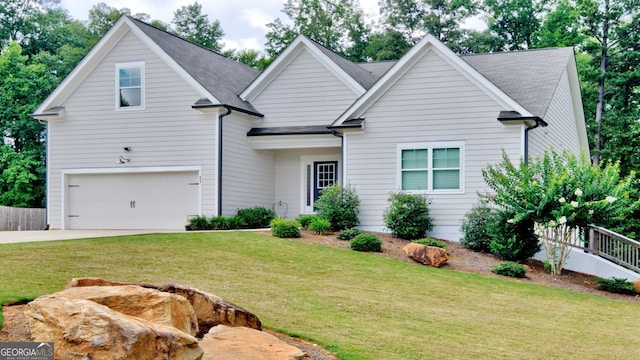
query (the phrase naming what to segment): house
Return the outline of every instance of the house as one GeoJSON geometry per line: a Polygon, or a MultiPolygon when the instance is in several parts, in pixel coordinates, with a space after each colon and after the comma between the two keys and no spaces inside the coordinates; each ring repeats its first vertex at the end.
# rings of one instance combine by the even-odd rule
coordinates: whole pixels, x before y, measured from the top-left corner
{"type": "Polygon", "coordinates": [[[390,191],[404,190],[428,195],[435,226],[431,235],[458,241],[461,219],[477,199],[477,193],[488,189],[481,176],[482,168],[500,161],[503,149],[513,159],[538,155],[551,146],[575,153],[589,151],[573,49],[566,48],[466,56],[458,56],[429,34],[397,62],[354,64],[301,35],[264,71],[260,72],[130,17],[122,17],[32,116],[47,123],[47,205],[49,226],[56,229],[180,229],[192,215],[233,215],[240,208],[261,205],[289,218],[314,212],[314,201],[323,187],[337,183],[353,185],[361,199],[361,227],[366,230],[383,230],[383,214],[390,191]]]}

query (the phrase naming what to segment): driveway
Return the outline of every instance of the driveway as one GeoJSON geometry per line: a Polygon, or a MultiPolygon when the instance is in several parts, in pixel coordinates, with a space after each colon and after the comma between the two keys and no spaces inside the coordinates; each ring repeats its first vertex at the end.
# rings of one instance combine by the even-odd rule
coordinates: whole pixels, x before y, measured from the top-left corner
{"type": "Polygon", "coordinates": [[[49,241],[77,239],[132,235],[155,233],[164,232],[162,233],[177,232],[181,230],[97,230],[51,230],[47,231],[0,231],[0,244],[27,242],[49,241]]]}

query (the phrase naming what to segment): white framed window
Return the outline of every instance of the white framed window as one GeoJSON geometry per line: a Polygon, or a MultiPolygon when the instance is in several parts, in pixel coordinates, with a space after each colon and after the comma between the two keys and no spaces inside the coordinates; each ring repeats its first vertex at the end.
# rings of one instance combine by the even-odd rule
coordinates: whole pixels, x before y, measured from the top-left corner
{"type": "Polygon", "coordinates": [[[144,62],[135,62],[131,63],[126,63],[116,64],[116,110],[137,110],[144,109],[144,99],[145,95],[144,86],[144,79],[145,69],[144,62]]]}
{"type": "Polygon", "coordinates": [[[397,183],[400,190],[412,192],[451,193],[464,193],[463,181],[464,171],[463,167],[464,161],[464,142],[426,142],[424,143],[407,143],[398,145],[397,163],[398,167],[397,183]]]}

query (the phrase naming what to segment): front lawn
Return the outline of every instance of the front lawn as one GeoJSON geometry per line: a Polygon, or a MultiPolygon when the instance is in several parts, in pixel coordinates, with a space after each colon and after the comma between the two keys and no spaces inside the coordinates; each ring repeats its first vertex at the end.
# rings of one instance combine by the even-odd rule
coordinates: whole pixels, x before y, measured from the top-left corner
{"type": "Polygon", "coordinates": [[[119,281],[185,284],[216,294],[258,315],[265,326],[308,338],[323,345],[344,359],[498,359],[569,359],[640,358],[640,339],[637,335],[640,313],[639,304],[592,296],[508,279],[494,278],[420,266],[370,254],[313,245],[251,232],[228,233],[196,233],[160,234],[98,239],[0,245],[0,300],[5,303],[24,297],[32,298],[60,290],[71,278],[90,276],[119,281]]]}

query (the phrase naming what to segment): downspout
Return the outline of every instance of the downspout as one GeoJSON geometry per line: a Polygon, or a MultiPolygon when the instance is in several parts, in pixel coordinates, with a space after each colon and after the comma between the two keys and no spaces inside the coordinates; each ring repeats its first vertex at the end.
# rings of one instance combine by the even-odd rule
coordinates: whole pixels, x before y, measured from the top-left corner
{"type": "Polygon", "coordinates": [[[223,118],[232,113],[231,107],[225,106],[226,112],[218,116],[218,179],[217,213],[218,217],[222,215],[222,183],[223,179],[222,175],[223,169],[223,118]]]}
{"type": "Polygon", "coordinates": [[[535,124],[531,126],[526,127],[524,134],[524,163],[528,165],[529,141],[529,131],[534,129],[542,125],[547,126],[543,123],[541,119],[537,118],[535,118],[535,124]]]}
{"type": "Polygon", "coordinates": [[[345,160],[344,141],[344,134],[340,133],[336,131],[332,131],[332,135],[340,138],[341,140],[341,175],[342,179],[341,186],[347,186],[345,185],[346,177],[345,165],[344,158],[345,160]]]}

